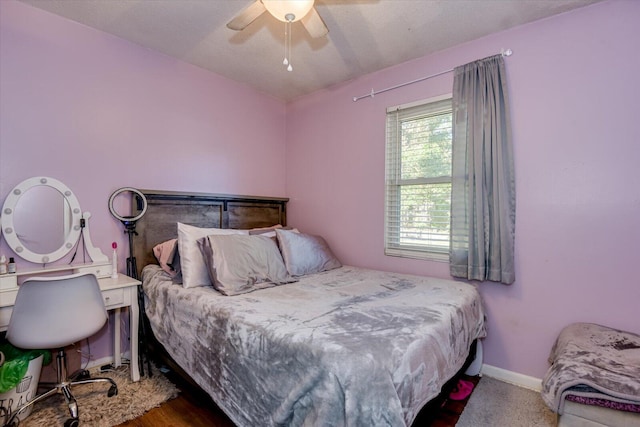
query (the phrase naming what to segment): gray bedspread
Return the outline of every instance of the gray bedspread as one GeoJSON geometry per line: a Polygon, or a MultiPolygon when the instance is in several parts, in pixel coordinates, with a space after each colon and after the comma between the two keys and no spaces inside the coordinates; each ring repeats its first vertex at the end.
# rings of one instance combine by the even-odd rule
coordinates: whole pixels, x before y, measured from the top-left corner
{"type": "Polygon", "coordinates": [[[542,397],[545,402],[555,413],[563,414],[565,397],[569,394],[585,397],[604,399],[623,403],[640,404],[640,336],[629,332],[621,331],[590,323],[574,323],[564,328],[559,335],[553,347],[549,360],[551,365],[542,382],[542,397]]]}
{"type": "Polygon", "coordinates": [[[297,282],[235,296],[224,296],[208,287],[185,289],[173,283],[160,268],[152,265],[143,270],[143,285],[146,296],[146,310],[153,332],[172,357],[213,399],[238,426],[399,426],[410,425],[423,405],[439,394],[443,384],[462,368],[473,340],[485,336],[484,313],[477,289],[472,285],[454,281],[345,267],[303,277],[297,282]]]}

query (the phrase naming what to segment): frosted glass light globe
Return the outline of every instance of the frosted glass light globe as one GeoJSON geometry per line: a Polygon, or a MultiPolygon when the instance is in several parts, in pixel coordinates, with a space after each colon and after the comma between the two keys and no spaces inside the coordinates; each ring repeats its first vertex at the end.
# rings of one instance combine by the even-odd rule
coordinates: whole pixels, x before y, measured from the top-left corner
{"type": "Polygon", "coordinates": [[[286,15],[290,14],[294,15],[294,19],[290,22],[295,22],[301,19],[310,11],[314,4],[314,0],[263,0],[263,3],[268,12],[280,21],[287,22],[286,15]]]}

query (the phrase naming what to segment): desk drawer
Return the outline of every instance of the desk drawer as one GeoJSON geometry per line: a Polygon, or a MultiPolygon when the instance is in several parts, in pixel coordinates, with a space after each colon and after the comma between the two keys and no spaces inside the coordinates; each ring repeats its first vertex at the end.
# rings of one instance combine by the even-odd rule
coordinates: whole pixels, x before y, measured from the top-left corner
{"type": "Polygon", "coordinates": [[[13,308],[12,306],[7,306],[9,307],[1,307],[0,310],[0,331],[4,331],[8,328],[9,322],[13,308]]]}
{"type": "Polygon", "coordinates": [[[113,306],[119,306],[125,303],[125,289],[113,289],[113,290],[103,291],[102,294],[105,305],[107,309],[113,306]]]}
{"type": "Polygon", "coordinates": [[[0,291],[0,307],[14,306],[16,300],[18,291],[18,287],[16,285],[16,287],[10,290],[9,289],[0,291]]]}
{"type": "Polygon", "coordinates": [[[1,275],[0,276],[0,290],[7,289],[17,289],[18,285],[17,280],[17,276],[14,274],[3,274],[1,275]]]}

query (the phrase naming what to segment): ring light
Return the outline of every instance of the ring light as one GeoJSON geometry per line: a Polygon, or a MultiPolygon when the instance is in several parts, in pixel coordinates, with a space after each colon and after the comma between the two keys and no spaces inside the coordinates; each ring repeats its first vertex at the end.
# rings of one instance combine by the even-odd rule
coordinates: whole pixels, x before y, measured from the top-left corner
{"type": "Polygon", "coordinates": [[[109,198],[109,210],[114,217],[121,221],[125,228],[125,233],[128,234],[129,240],[129,256],[127,259],[127,275],[136,279],[138,279],[136,261],[133,252],[133,236],[137,235],[136,228],[136,221],[143,217],[147,209],[147,199],[141,191],[131,187],[124,187],[115,191],[109,198]],[[125,192],[130,192],[134,194],[136,198],[138,213],[137,215],[125,216],[122,215],[117,212],[114,206],[114,201],[116,197],[125,192]]]}
{"type": "Polygon", "coordinates": [[[128,223],[132,222],[134,223],[142,217],[146,213],[147,207],[147,202],[146,198],[142,192],[134,188],[130,187],[124,187],[117,190],[110,196],[109,201],[109,209],[112,215],[119,220],[124,223],[128,223]],[[114,205],[114,201],[116,197],[125,192],[129,192],[133,193],[137,196],[138,206],[140,213],[135,216],[129,216],[123,217],[115,210],[114,205]]]}

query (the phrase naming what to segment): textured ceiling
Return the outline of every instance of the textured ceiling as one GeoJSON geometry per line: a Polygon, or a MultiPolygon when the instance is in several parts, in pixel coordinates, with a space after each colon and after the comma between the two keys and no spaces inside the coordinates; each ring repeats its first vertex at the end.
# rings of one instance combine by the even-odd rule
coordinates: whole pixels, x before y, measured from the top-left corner
{"type": "Polygon", "coordinates": [[[284,25],[266,12],[241,32],[229,30],[225,24],[254,0],[19,0],[26,3],[212,71],[218,74],[246,84],[284,100],[290,100],[308,93],[490,34],[593,3],[600,0],[316,0],[316,8],[329,29],[329,35],[318,39],[311,38],[299,22],[293,24],[292,72],[287,72],[282,64],[284,53],[284,25]]]}

